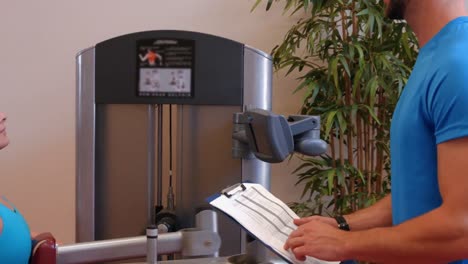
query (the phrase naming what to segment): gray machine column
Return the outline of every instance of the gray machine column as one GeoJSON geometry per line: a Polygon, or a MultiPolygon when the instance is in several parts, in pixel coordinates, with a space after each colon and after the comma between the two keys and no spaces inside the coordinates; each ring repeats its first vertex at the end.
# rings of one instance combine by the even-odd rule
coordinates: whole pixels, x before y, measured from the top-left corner
{"type": "MultiPolygon", "coordinates": [[[[273,68],[271,59],[269,55],[253,48],[246,47],[244,55],[244,111],[247,110],[258,108],[271,111],[272,105],[272,70],[273,68]]],[[[254,158],[255,159],[242,159],[242,168],[243,182],[247,181],[262,184],[266,189],[270,190],[270,169],[271,165],[267,163],[254,158]]]]}
{"type": "Polygon", "coordinates": [[[77,241],[94,241],[95,225],[95,181],[94,183],[95,160],[94,156],[95,150],[95,132],[96,120],[95,105],[94,101],[95,95],[95,75],[94,66],[95,58],[94,47],[80,52],[77,56],[76,65],[77,70],[76,87],[77,85],[76,96],[76,117],[77,121],[76,132],[76,208],[76,237],[77,241]],[[83,192],[81,196],[77,194],[83,192]]]}

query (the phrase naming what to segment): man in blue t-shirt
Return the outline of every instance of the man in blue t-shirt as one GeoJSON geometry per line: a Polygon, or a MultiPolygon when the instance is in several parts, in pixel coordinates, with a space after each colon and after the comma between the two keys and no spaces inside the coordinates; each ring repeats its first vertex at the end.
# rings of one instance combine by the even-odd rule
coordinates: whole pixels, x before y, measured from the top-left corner
{"type": "Polygon", "coordinates": [[[299,228],[291,234],[285,246],[300,259],[311,256],[327,260],[356,259],[384,263],[468,263],[468,247],[468,162],[468,0],[385,0],[388,17],[395,19],[406,19],[418,38],[421,49],[412,73],[398,103],[392,119],[391,136],[392,193],[373,206],[338,219],[341,227],[349,227],[351,233],[338,229],[335,219],[317,216],[295,220],[299,228]]]}

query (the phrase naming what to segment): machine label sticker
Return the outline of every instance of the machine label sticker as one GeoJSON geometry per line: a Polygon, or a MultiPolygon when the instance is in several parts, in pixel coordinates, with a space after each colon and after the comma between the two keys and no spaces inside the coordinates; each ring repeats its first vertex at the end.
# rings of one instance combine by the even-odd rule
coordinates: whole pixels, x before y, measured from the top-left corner
{"type": "Polygon", "coordinates": [[[169,97],[192,97],[193,93],[192,89],[193,79],[194,55],[194,40],[169,39],[138,40],[137,47],[138,85],[138,96],[169,97]]]}

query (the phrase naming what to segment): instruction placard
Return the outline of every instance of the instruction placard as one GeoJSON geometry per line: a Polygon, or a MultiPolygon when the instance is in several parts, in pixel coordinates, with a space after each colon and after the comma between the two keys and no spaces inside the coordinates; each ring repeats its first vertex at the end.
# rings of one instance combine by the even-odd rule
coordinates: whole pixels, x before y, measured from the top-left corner
{"type": "Polygon", "coordinates": [[[194,51],[194,40],[170,39],[153,39],[138,41],[137,46],[138,85],[138,96],[169,97],[192,97],[193,93],[192,87],[193,83],[194,51]]]}

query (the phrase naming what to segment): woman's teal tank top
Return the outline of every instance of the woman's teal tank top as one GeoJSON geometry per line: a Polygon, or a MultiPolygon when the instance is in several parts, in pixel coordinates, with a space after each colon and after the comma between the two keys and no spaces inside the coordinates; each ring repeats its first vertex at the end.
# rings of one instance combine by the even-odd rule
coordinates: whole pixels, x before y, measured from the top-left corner
{"type": "MultiPolygon", "coordinates": [[[[13,210],[0,203],[0,217],[3,223],[3,227],[0,233],[0,263],[5,264],[27,264],[31,253],[31,243],[30,230],[24,218],[16,209],[12,204],[13,210]]],[[[3,197],[3,201],[9,202],[3,197]]]]}

